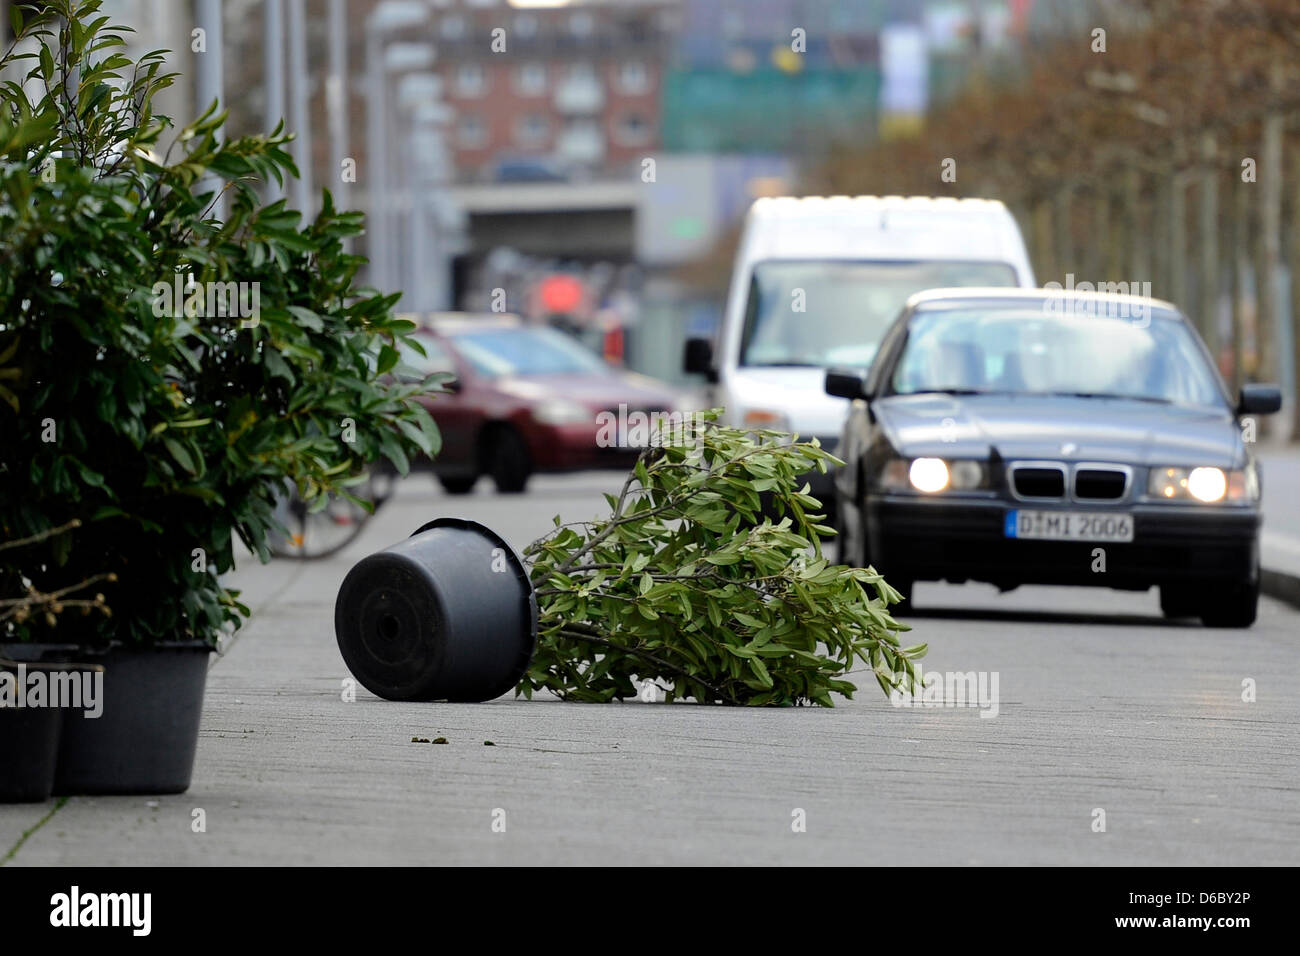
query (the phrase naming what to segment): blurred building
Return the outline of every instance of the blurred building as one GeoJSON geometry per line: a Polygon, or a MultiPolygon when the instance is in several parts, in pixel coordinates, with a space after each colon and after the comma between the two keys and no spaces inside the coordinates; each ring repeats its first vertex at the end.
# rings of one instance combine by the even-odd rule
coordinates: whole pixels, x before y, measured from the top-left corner
{"type": "Polygon", "coordinates": [[[511,5],[490,0],[446,0],[438,4],[428,31],[439,52],[435,72],[442,78],[446,101],[456,113],[450,143],[459,182],[532,182],[601,178],[626,174],[663,143],[661,92],[666,64],[679,24],[680,0],[575,0],[562,6],[511,5]]]}
{"type": "Polygon", "coordinates": [[[854,138],[875,123],[880,86],[879,33],[886,20],[888,4],[872,0],[685,0],[682,23],[664,90],[665,148],[678,151],[745,153],[763,152],[799,156],[816,155],[837,139],[854,138]]]}

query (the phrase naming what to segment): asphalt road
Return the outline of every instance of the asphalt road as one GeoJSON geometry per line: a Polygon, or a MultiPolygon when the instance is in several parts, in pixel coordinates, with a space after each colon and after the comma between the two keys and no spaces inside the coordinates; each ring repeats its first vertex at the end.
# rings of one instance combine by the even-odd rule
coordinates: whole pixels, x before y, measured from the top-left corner
{"type": "Polygon", "coordinates": [[[997,673],[997,716],[984,718],[979,707],[895,708],[863,673],[859,697],[834,708],[752,710],[634,702],[596,706],[506,698],[483,705],[397,704],[360,694],[353,704],[342,701],[343,666],[331,634],[334,593],[351,563],[443,513],[477,518],[521,545],[547,529],[555,512],[571,518],[593,514],[616,475],[539,478],[526,497],[499,497],[484,487],[468,498],[447,498],[426,475],[412,478],[348,553],[318,564],[249,565],[236,576],[257,614],[211,672],[194,784],[186,795],[160,797],[72,798],[22,841],[54,806],[0,807],[0,858],[22,864],[434,864],[465,863],[1282,864],[1300,861],[1300,613],[1268,599],[1250,631],[1222,631],[1162,621],[1155,596],[1086,589],[1026,588],[1003,596],[984,586],[918,585],[915,640],[930,642],[927,670],[997,673]],[[196,809],[204,810],[206,832],[193,832],[196,809]],[[1255,701],[1242,701],[1246,680],[1255,681],[1255,701]],[[446,746],[410,742],[442,736],[446,746]]]}

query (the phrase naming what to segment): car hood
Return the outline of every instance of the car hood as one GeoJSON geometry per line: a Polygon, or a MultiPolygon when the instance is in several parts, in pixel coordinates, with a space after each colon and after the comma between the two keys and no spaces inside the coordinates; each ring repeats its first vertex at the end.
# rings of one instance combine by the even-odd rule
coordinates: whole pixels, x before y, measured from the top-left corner
{"type": "Polygon", "coordinates": [[[726,405],[727,421],[742,424],[745,413],[752,409],[770,410],[787,416],[791,430],[803,437],[838,437],[848,412],[849,401],[829,395],[824,391],[825,369],[818,367],[781,367],[761,368],[745,367],[733,371],[725,378],[722,402],[726,405]]]}
{"type": "Polygon", "coordinates": [[[1241,466],[1245,456],[1234,416],[1226,409],[1164,405],[1127,399],[1020,396],[953,396],[927,395],[888,396],[873,403],[873,410],[893,447],[906,456],[986,457],[993,446],[1004,459],[1045,459],[1065,461],[1108,461],[1147,465],[1209,465],[1227,468],[1241,466]]]}

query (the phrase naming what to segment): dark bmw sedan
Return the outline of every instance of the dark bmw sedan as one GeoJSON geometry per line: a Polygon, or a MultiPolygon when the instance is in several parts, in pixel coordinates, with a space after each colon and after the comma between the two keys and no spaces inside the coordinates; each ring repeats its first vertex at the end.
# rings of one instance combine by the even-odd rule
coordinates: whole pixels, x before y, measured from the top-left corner
{"type": "Polygon", "coordinates": [[[1281,397],[1277,386],[1248,385],[1233,402],[1192,325],[1169,303],[1129,296],[1037,290],[933,290],[913,296],[886,335],[869,372],[831,370],[825,378],[828,393],[853,399],[838,455],[846,463],[835,475],[843,561],[876,568],[908,601],[915,580],[983,581],[1007,591],[1022,584],[1074,584],[1138,590],[1159,586],[1162,611],[1169,617],[1198,617],[1209,626],[1248,627],[1255,619],[1259,588],[1260,476],[1240,419],[1279,410],[1281,397]]]}

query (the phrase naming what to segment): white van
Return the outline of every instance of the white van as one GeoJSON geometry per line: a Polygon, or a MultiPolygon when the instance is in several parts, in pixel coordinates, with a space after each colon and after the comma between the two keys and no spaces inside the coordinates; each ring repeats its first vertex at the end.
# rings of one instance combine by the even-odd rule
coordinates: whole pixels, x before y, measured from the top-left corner
{"type": "MultiPolygon", "coordinates": [[[[823,381],[826,367],[869,367],[883,333],[912,293],[935,287],[1036,285],[1019,228],[1002,202],[992,200],[912,197],[765,197],[754,202],[747,216],[733,269],[727,305],[715,340],[693,339],[686,343],[686,371],[705,373],[714,386],[713,404],[725,406],[728,423],[795,432],[802,438],[816,437],[833,451],[847,413],[848,401],[825,394],[823,381]]],[[[812,488],[826,502],[831,487],[812,488]]]]}

